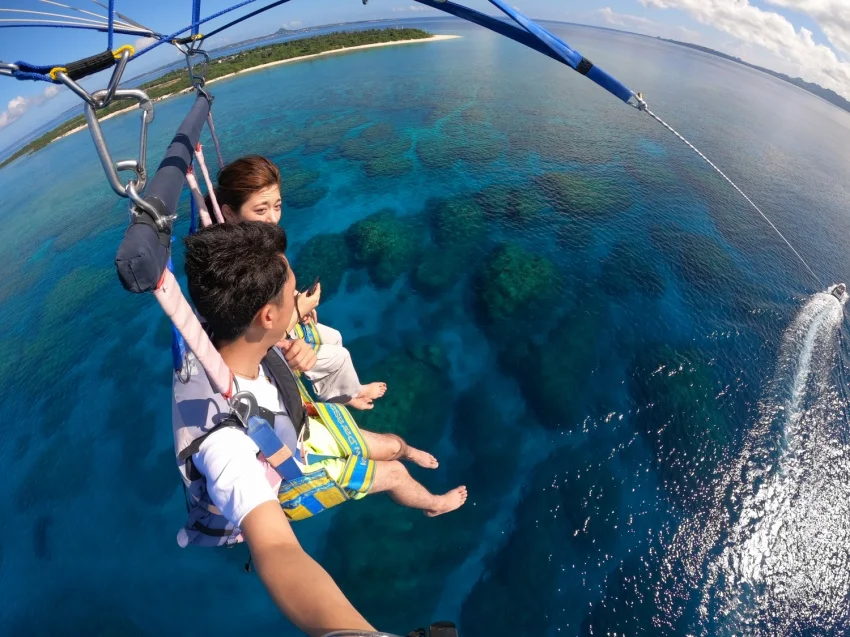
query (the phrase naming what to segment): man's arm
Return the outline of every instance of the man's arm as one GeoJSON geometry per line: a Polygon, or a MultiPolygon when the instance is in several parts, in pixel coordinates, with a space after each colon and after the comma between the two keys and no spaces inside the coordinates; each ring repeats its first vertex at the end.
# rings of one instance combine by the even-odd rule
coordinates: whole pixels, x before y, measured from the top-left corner
{"type": "Polygon", "coordinates": [[[250,549],[256,571],[276,604],[286,617],[301,630],[313,637],[318,637],[332,631],[347,629],[374,631],[365,619],[358,613],[324,569],[304,552],[278,502],[266,502],[252,509],[245,517],[240,527],[250,549]]]}

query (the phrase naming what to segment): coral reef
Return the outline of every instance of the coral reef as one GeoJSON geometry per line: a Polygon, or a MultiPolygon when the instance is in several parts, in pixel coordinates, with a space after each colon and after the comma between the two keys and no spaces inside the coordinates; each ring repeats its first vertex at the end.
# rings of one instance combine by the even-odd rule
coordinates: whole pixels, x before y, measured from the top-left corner
{"type": "Polygon", "coordinates": [[[407,219],[401,219],[391,210],[385,209],[357,222],[348,228],[345,235],[353,263],[358,266],[366,266],[374,286],[382,288],[389,287],[399,276],[413,267],[418,251],[419,237],[414,223],[407,219]]]}
{"type": "Polygon", "coordinates": [[[554,208],[560,212],[582,218],[594,219],[624,212],[632,205],[632,196],[627,186],[614,180],[586,176],[570,172],[550,172],[536,178],[535,182],[554,208]]]}
{"type": "Polygon", "coordinates": [[[494,248],[484,260],[474,279],[475,304],[479,319],[484,327],[494,327],[503,322],[521,318],[526,313],[538,310],[557,295],[560,285],[559,277],[554,264],[545,257],[531,253],[517,244],[500,244],[494,248]]]}
{"type": "Polygon", "coordinates": [[[348,245],[343,234],[323,234],[317,235],[308,240],[301,249],[293,263],[293,269],[296,275],[300,289],[310,285],[316,277],[320,277],[322,288],[322,299],[326,301],[338,291],[344,274],[351,264],[348,245]]]}

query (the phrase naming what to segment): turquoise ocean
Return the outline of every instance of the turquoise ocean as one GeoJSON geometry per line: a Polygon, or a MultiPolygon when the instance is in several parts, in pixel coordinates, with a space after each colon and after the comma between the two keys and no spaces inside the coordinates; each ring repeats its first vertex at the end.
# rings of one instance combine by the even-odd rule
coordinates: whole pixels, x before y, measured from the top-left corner
{"type": "MultiPolygon", "coordinates": [[[[439,456],[440,470],[414,474],[434,491],[466,483],[471,499],[461,511],[431,520],[375,496],[297,525],[298,536],[364,614],[380,629],[402,634],[433,619],[452,619],[465,637],[568,635],[775,635],[845,634],[850,628],[850,506],[846,327],[839,303],[822,294],[827,285],[850,278],[846,233],[850,187],[850,114],[768,75],[656,39],[558,23],[549,26],[586,56],[644,95],[652,107],[724,169],[770,216],[824,281],[817,283],[771,229],[724,181],[660,126],[571,71],[510,41],[454,20],[416,24],[459,39],[358,52],[269,68],[213,84],[215,120],[226,160],[254,152],[273,158],[283,172],[289,253],[302,283],[321,274],[324,291],[319,318],[342,332],[364,381],[386,380],[390,393],[359,421],[364,428],[400,433],[439,456]]],[[[5,512],[0,518],[0,633],[11,635],[170,635],[297,634],[274,608],[256,575],[243,572],[247,550],[180,549],[174,540],[186,512],[172,450],[170,330],[153,299],[123,292],[111,264],[127,223],[127,206],[108,189],[88,133],[80,132],[0,170],[0,415],[0,458],[5,512]]],[[[157,103],[149,141],[149,169],[154,169],[193,98],[184,96],[157,103]]],[[[123,115],[102,124],[116,157],[132,157],[137,143],[137,116],[123,115]]],[[[179,279],[189,210],[185,192],[173,252],[179,279]]]]}

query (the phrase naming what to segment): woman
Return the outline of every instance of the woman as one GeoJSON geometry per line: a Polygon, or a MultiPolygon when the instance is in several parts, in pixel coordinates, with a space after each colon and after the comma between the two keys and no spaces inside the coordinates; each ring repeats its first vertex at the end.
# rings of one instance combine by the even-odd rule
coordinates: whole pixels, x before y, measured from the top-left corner
{"type": "MultiPolygon", "coordinates": [[[[372,409],[373,401],[383,396],[386,391],[386,383],[376,382],[362,385],[354,368],[350,354],[343,344],[340,332],[317,322],[316,309],[321,299],[321,285],[317,284],[311,293],[296,293],[296,307],[290,327],[290,338],[304,337],[305,333],[312,337],[308,342],[315,343],[317,363],[306,375],[319,399],[325,402],[340,402],[358,409],[372,409]]],[[[281,178],[279,170],[269,159],[256,155],[250,155],[236,160],[223,168],[219,173],[216,195],[226,222],[261,221],[277,224],[281,217],[281,178]]]]}

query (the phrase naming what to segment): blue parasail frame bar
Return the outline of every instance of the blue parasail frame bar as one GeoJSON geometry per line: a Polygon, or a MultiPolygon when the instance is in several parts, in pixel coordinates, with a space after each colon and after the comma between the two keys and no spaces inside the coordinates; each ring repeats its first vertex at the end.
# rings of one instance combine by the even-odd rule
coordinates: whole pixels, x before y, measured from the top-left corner
{"type": "Polygon", "coordinates": [[[509,38],[567,65],[588,78],[626,103],[636,96],[635,92],[605,71],[592,63],[558,37],[501,0],[488,0],[520,26],[518,27],[478,11],[447,0],[415,0],[419,3],[455,16],[476,24],[509,38]]]}
{"type": "MultiPolygon", "coordinates": [[[[514,21],[518,26],[447,0],[415,0],[419,3],[455,16],[509,38],[569,66],[626,103],[630,103],[634,97],[640,105],[640,100],[635,93],[622,83],[599,67],[594,65],[560,38],[548,31],[502,0],[488,0],[514,21]]],[[[188,31],[196,35],[201,25],[228,12],[252,3],[258,0],[242,0],[201,20],[200,15],[201,0],[192,0],[192,24],[168,36],[126,30],[114,25],[45,24],[40,26],[102,30],[112,33],[140,35],[151,35],[158,40],[134,55],[134,59],[188,31]]],[[[46,73],[57,65],[34,65],[19,61],[4,73],[20,80],[52,81],[46,73]]],[[[254,16],[286,3],[291,0],[276,0],[212,31],[208,37],[254,16]]],[[[31,26],[26,24],[1,24],[0,28],[31,26]]]]}

